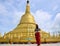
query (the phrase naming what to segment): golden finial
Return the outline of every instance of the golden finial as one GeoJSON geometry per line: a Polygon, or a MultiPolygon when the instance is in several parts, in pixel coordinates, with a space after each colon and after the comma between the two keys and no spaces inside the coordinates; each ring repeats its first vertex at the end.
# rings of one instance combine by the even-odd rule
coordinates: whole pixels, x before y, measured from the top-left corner
{"type": "Polygon", "coordinates": [[[26,13],[30,13],[30,9],[29,0],[27,0],[26,12],[26,13]]]}

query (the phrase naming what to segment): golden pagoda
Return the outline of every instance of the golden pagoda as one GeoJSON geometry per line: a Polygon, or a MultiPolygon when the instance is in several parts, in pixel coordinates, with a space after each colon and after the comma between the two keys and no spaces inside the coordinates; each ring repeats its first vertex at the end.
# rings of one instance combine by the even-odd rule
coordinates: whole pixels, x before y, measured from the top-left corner
{"type": "MultiPolygon", "coordinates": [[[[25,13],[21,18],[21,20],[17,26],[14,30],[4,34],[3,38],[0,39],[0,42],[10,43],[8,42],[17,43],[29,43],[27,42],[35,43],[36,42],[35,39],[35,34],[34,36],[35,32],[35,29],[36,23],[34,19],[34,18],[30,12],[30,9],[29,0],[27,0],[26,10],[25,13]]],[[[54,39],[54,40],[53,39],[50,35],[50,33],[45,32],[42,30],[40,30],[41,38],[41,42],[49,42],[56,40],[58,39],[54,39]]]]}
{"type": "Polygon", "coordinates": [[[2,36],[0,32],[0,34],[0,39],[2,36]]]}
{"type": "Polygon", "coordinates": [[[20,22],[14,30],[9,32],[10,33],[5,34],[4,36],[5,40],[6,38],[11,40],[13,42],[30,42],[35,41],[34,31],[35,29],[35,23],[36,25],[34,18],[30,12],[30,9],[29,0],[27,0],[26,10],[24,15],[21,17],[21,21],[20,22]],[[18,40],[17,41],[17,39],[18,39],[18,40]]]}

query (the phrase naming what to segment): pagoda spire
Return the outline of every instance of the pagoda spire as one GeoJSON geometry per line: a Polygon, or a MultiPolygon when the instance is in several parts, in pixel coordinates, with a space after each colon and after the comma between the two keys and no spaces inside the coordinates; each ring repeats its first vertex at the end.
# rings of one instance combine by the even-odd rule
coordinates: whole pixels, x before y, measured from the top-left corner
{"type": "Polygon", "coordinates": [[[30,9],[29,0],[27,0],[26,11],[26,13],[30,13],[30,9]]]}
{"type": "Polygon", "coordinates": [[[29,0],[27,0],[27,4],[29,4],[29,0]]]}

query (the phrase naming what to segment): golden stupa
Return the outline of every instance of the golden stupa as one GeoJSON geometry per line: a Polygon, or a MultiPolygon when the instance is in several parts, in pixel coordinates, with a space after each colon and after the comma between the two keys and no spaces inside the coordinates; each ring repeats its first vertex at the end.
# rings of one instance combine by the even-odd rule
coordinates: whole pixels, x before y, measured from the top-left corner
{"type": "MultiPolygon", "coordinates": [[[[34,32],[36,23],[34,19],[34,18],[30,12],[30,9],[29,0],[27,0],[26,10],[24,15],[21,17],[21,21],[20,22],[14,30],[9,32],[5,34],[4,35],[4,36],[0,38],[0,42],[10,43],[8,42],[17,43],[29,43],[27,42],[35,43],[36,42],[35,39],[35,34],[34,36],[35,32],[35,30],[34,32]]],[[[47,33],[41,30],[40,32],[41,36],[41,42],[51,42],[52,41],[53,43],[53,39],[50,35],[50,33],[47,33]]],[[[55,38],[54,40],[56,40],[55,38]]]]}
{"type": "Polygon", "coordinates": [[[35,28],[35,24],[36,24],[33,16],[31,15],[30,10],[29,1],[27,1],[26,10],[25,14],[21,17],[21,21],[20,22],[14,30],[4,35],[4,38],[8,38],[9,39],[13,42],[19,42],[17,41],[22,42],[30,42],[35,41],[34,32],[35,28]],[[14,41],[14,39],[15,39],[15,40],[14,41]],[[18,39],[20,40],[17,40],[18,39]]]}

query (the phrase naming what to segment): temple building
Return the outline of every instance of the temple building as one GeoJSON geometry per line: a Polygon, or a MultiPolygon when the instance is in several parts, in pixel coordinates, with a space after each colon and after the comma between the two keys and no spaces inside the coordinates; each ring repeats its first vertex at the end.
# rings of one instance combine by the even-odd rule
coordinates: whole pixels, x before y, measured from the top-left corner
{"type": "MultiPolygon", "coordinates": [[[[36,23],[34,18],[33,15],[30,13],[30,5],[29,5],[29,0],[27,0],[27,4],[26,4],[26,10],[24,15],[22,15],[21,20],[17,26],[13,31],[8,32],[8,33],[4,34],[3,38],[2,38],[2,42],[13,42],[13,43],[28,43],[28,42],[35,43],[36,41],[35,41],[35,35],[34,34],[35,34],[35,28],[37,28],[35,27],[36,26],[36,23]]],[[[41,33],[41,42],[46,42],[46,40],[45,39],[48,39],[48,41],[50,41],[50,38],[51,38],[50,33],[48,33],[44,31],[41,28],[40,33],[41,33]],[[48,39],[49,38],[49,39],[48,39]]],[[[0,39],[0,42],[1,42],[1,39],[0,39]]]]}

